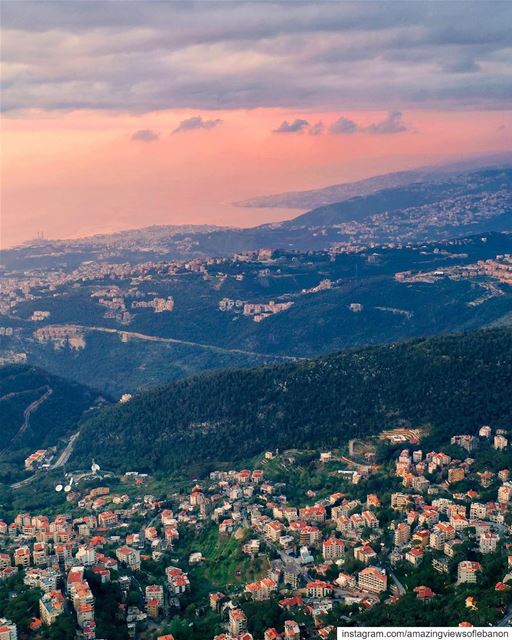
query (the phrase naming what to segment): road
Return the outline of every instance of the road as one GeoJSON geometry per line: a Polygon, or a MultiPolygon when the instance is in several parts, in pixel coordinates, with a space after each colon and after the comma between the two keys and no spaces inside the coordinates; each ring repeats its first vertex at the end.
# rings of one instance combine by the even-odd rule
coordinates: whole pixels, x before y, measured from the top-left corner
{"type": "Polygon", "coordinates": [[[117,334],[122,338],[133,339],[170,344],[178,344],[212,351],[220,353],[232,353],[254,357],[270,358],[277,360],[296,361],[303,358],[297,357],[273,354],[268,354],[237,349],[225,348],[209,344],[195,342],[191,341],[172,338],[167,338],[119,329],[104,327],[79,325],[75,324],[68,324],[62,325],[56,324],[54,325],[48,325],[43,328],[68,328],[72,330],[85,332],[90,331],[113,334],[117,334]]]}
{"type": "MultiPolygon", "coordinates": [[[[30,422],[30,417],[38,408],[42,404],[50,397],[53,392],[53,389],[47,385],[43,388],[45,388],[45,393],[40,397],[34,401],[27,407],[25,409],[23,415],[23,422],[21,426],[15,435],[11,439],[10,443],[11,443],[24,433],[29,428],[30,422]]],[[[3,453],[7,451],[8,447],[7,447],[0,452],[3,453]]]]}
{"type": "Polygon", "coordinates": [[[75,443],[78,438],[81,432],[79,431],[72,435],[68,443],[65,448],[60,455],[57,460],[51,467],[51,469],[55,469],[61,467],[65,465],[69,459],[73,451],[75,443]]]}
{"type": "Polygon", "coordinates": [[[392,568],[388,568],[388,571],[390,576],[398,590],[398,595],[403,596],[406,592],[406,590],[402,583],[401,583],[396,575],[391,569],[392,568]]]}
{"type": "MultiPolygon", "coordinates": [[[[64,450],[61,453],[56,461],[48,470],[53,470],[64,466],[68,461],[73,451],[76,442],[81,432],[79,431],[72,435],[64,450]]],[[[14,489],[20,488],[29,484],[48,471],[41,470],[21,481],[15,483],[10,486],[14,489]]]]}
{"type": "Polygon", "coordinates": [[[500,627],[509,626],[510,622],[512,619],[512,606],[508,606],[505,616],[496,624],[500,627]]]}

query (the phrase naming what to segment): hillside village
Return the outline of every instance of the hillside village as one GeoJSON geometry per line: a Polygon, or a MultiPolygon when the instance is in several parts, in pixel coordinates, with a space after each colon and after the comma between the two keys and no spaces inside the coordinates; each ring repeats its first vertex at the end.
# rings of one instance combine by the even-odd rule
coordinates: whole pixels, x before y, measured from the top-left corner
{"type": "Polygon", "coordinates": [[[250,469],[212,471],[207,477],[193,483],[181,482],[179,490],[163,496],[147,492],[157,481],[145,474],[133,471],[116,478],[99,474],[96,468],[68,486],[61,512],[50,515],[19,513],[0,522],[0,597],[31,600],[31,618],[1,621],[0,639],[43,638],[53,628],[55,638],[133,638],[167,640],[189,637],[216,640],[297,640],[308,637],[331,638],[337,627],[372,622],[372,616],[399,609],[403,603],[413,598],[427,617],[441,599],[464,603],[452,610],[452,624],[463,626],[486,623],[507,624],[512,615],[512,485],[508,460],[508,431],[483,425],[477,435],[458,434],[441,450],[424,451],[416,430],[390,432],[387,452],[391,456],[380,461],[373,445],[359,450],[352,442],[348,452],[266,452],[250,469]],[[16,596],[11,593],[14,585],[24,584],[16,596]]]}

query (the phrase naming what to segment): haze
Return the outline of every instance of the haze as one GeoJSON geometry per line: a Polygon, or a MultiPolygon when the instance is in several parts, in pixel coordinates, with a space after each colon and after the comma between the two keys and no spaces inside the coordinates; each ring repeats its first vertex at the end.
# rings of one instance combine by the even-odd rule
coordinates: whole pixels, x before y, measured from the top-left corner
{"type": "Polygon", "coordinates": [[[475,154],[507,150],[512,147],[511,4],[506,2],[470,3],[310,3],[2,2],[2,246],[10,246],[28,240],[41,231],[50,238],[75,237],[155,224],[201,223],[246,226],[292,217],[294,211],[235,208],[231,202],[274,192],[307,189],[475,154]]]}

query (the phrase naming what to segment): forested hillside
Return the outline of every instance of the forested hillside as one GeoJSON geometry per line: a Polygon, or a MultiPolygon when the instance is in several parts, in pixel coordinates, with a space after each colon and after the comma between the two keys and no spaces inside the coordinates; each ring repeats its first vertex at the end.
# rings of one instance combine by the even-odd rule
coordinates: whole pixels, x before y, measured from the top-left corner
{"type": "Polygon", "coordinates": [[[55,445],[60,437],[67,435],[76,425],[86,410],[99,399],[98,394],[79,384],[62,379],[36,367],[23,365],[9,365],[0,368],[0,454],[6,455],[13,451],[28,447],[36,448],[55,445]]]}
{"type": "Polygon", "coordinates": [[[451,433],[474,432],[482,423],[509,426],[512,421],[512,329],[500,329],[444,337],[440,337],[344,352],[323,358],[275,367],[230,371],[200,376],[140,394],[126,404],[106,409],[85,425],[75,450],[75,461],[84,462],[93,456],[107,467],[200,472],[215,464],[243,459],[269,448],[332,446],[356,436],[363,436],[401,424],[431,427],[432,438],[444,438],[451,433]]]}

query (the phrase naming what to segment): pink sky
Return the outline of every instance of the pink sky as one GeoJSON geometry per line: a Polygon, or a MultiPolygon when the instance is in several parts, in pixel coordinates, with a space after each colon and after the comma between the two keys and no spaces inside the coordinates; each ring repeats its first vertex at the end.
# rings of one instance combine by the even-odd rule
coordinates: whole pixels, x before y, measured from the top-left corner
{"type": "MultiPolygon", "coordinates": [[[[246,209],[233,206],[234,201],[275,192],[309,189],[473,154],[506,150],[512,147],[512,111],[431,111],[407,110],[402,114],[407,131],[386,135],[377,135],[362,131],[347,135],[272,132],[285,120],[305,119],[312,123],[322,120],[326,128],[340,116],[339,112],[292,111],[273,107],[249,110],[235,109],[226,111],[166,110],[138,115],[82,110],[67,112],[31,112],[4,118],[2,125],[2,246],[10,246],[34,237],[37,231],[43,231],[47,238],[76,237],[155,224],[174,224],[203,223],[246,226],[293,217],[294,211],[246,209]],[[204,120],[223,119],[215,128],[171,133],[181,121],[200,114],[204,120]],[[158,139],[151,141],[131,140],[134,132],[147,129],[159,134],[158,139]]],[[[386,117],[386,111],[343,111],[343,116],[357,123],[361,129],[386,117]]]]}

